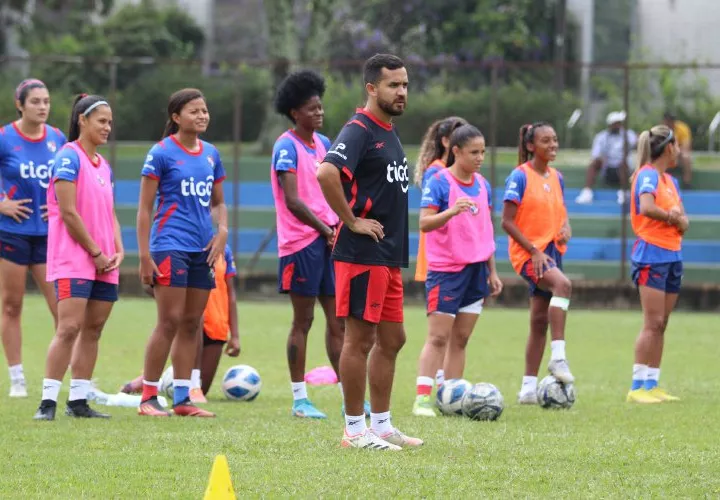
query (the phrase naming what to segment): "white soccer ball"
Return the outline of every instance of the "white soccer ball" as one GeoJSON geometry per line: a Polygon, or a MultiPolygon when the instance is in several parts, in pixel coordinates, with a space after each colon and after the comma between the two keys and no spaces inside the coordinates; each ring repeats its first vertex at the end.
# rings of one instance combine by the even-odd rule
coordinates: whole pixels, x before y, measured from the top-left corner
{"type": "Polygon", "coordinates": [[[473,420],[480,421],[495,421],[500,417],[504,409],[504,399],[501,393],[497,387],[489,383],[481,382],[473,386],[464,396],[461,405],[463,414],[473,420]]]}
{"type": "Polygon", "coordinates": [[[472,388],[472,384],[466,380],[462,379],[452,379],[444,381],[443,385],[438,389],[436,397],[436,403],[441,413],[445,415],[462,415],[462,409],[461,405],[463,397],[467,391],[472,388]]]}
{"type": "Polygon", "coordinates": [[[160,382],[159,392],[165,393],[165,394],[172,402],[174,391],[173,384],[174,376],[174,372],[171,364],[163,373],[161,377],[160,382]]]}
{"type": "Polygon", "coordinates": [[[260,376],[254,368],[248,365],[237,365],[228,369],[223,378],[222,387],[222,391],[228,399],[240,401],[252,401],[259,395],[262,384],[260,376]]]}
{"type": "Polygon", "coordinates": [[[575,390],[573,384],[564,384],[552,375],[548,375],[539,382],[537,389],[537,395],[539,404],[544,408],[549,409],[568,409],[572,407],[576,398],[575,390]]]}

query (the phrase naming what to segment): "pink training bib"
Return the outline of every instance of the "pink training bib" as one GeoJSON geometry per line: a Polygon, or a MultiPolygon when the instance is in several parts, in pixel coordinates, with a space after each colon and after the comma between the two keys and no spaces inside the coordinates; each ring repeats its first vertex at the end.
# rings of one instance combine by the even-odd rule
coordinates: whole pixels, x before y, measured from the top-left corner
{"type": "MultiPolygon", "coordinates": [[[[316,176],[317,169],[320,162],[324,159],[326,152],[325,146],[317,134],[314,134],[315,154],[310,154],[299,139],[292,132],[287,131],[281,137],[289,138],[294,144],[297,155],[297,168],[296,172],[298,196],[318,218],[330,227],[337,226],[339,219],[326,202],[316,176]]],[[[290,255],[303,249],[318,238],[319,234],[315,229],[296,218],[287,207],[282,189],[279,182],[275,168],[271,168],[271,176],[273,195],[275,200],[278,244],[279,257],[290,255]]]]}
{"type": "MultiPolygon", "coordinates": [[[[115,224],[114,203],[111,168],[102,156],[97,155],[100,160],[99,166],[95,166],[81,147],[75,142],[67,143],[64,147],[73,149],[78,154],[79,165],[55,165],[55,168],[77,168],[76,193],[76,209],[91,237],[105,254],[110,258],[116,252],[115,241],[115,224]]],[[[69,233],[62,218],[55,193],[55,179],[49,183],[47,199],[48,215],[47,271],[46,280],[50,283],[60,279],[74,278],[99,281],[115,284],[119,284],[119,270],[97,275],[92,257],[69,233]]]]}
{"type": "MultiPolygon", "coordinates": [[[[426,242],[428,269],[432,271],[447,272],[458,272],[470,264],[487,261],[495,252],[494,233],[488,200],[488,195],[484,179],[481,175],[476,173],[473,180],[479,184],[478,196],[470,197],[476,206],[477,210],[464,212],[450,219],[443,227],[427,233],[426,242]]],[[[445,169],[435,174],[446,178],[449,184],[449,191],[448,208],[453,207],[458,198],[468,196],[461,188],[458,181],[452,174],[449,169],[445,169]]]]}

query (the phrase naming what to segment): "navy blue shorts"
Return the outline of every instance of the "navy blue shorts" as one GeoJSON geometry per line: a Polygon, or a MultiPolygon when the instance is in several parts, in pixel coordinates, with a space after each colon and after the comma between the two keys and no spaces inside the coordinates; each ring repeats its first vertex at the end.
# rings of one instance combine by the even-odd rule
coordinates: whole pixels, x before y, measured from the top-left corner
{"type": "Polygon", "coordinates": [[[162,276],[154,276],[154,285],[184,288],[193,288],[210,290],[215,288],[215,279],[214,268],[207,263],[208,251],[200,252],[168,251],[153,251],[151,255],[162,276]]]}
{"type": "Polygon", "coordinates": [[[114,302],[118,300],[118,285],[100,281],[89,280],[83,279],[67,278],[65,279],[59,279],[54,282],[55,293],[57,301],[70,298],[81,298],[91,300],[110,302],[114,302]]]}
{"type": "Polygon", "coordinates": [[[683,273],[683,264],[680,260],[676,262],[648,264],[632,262],[632,278],[633,282],[637,287],[641,286],[645,286],[676,295],[680,291],[683,273]]]}
{"type": "MultiPolygon", "coordinates": [[[[538,282],[539,280],[535,273],[532,262],[532,259],[528,259],[523,266],[520,275],[529,283],[529,292],[531,296],[541,296],[549,299],[552,298],[552,292],[543,290],[538,287],[538,282]]],[[[557,249],[554,242],[550,242],[543,252],[552,258],[555,263],[550,263],[544,267],[543,272],[556,267],[562,271],[562,255],[557,249]]]]}
{"type": "Polygon", "coordinates": [[[278,283],[278,292],[283,293],[292,293],[308,297],[329,296],[335,296],[335,273],[333,264],[331,260],[331,248],[327,245],[327,241],[324,237],[320,236],[305,248],[293,254],[279,258],[278,283]]]}
{"type": "Polygon", "coordinates": [[[442,272],[429,270],[426,279],[427,315],[436,312],[454,315],[463,312],[480,314],[481,310],[481,304],[472,308],[467,308],[474,305],[489,295],[489,287],[488,283],[489,269],[485,261],[468,265],[459,272],[442,272]]]}
{"type": "Polygon", "coordinates": [[[10,233],[4,231],[0,231],[0,258],[4,259],[19,265],[24,265],[45,264],[47,255],[47,236],[34,236],[10,233]]]}

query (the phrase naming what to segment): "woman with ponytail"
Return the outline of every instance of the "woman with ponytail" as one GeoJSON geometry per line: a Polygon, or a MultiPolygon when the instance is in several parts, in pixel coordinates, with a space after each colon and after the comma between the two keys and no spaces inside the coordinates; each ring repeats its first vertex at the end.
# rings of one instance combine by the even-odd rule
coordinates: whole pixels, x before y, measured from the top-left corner
{"type": "Polygon", "coordinates": [[[143,388],[139,415],[159,417],[171,416],[159,403],[157,396],[160,377],[170,353],[174,372],[174,414],[179,416],[214,417],[212,413],[196,407],[190,398],[191,378],[196,356],[199,328],[211,289],[215,288],[214,263],[224,253],[228,234],[227,214],[222,187],[225,173],[219,153],[213,145],[199,138],[207,129],[210,117],[204,95],[198,89],[183,89],[171,95],[168,106],[168,118],[162,140],[151,148],[143,165],[137,221],[141,281],[144,285],[153,286],[158,315],[158,321],[146,348],[143,388]],[[211,211],[217,216],[218,226],[214,233],[211,211]],[[151,214],[157,197],[157,210],[151,228],[151,214]]]}
{"type": "Polygon", "coordinates": [[[76,99],[72,111],[67,143],[57,155],[47,193],[48,215],[47,281],[54,283],[58,312],[57,328],[48,352],[40,406],[35,416],[36,420],[54,420],[61,383],[69,365],[72,373],[66,415],[78,418],[110,418],[88,407],[87,399],[98,352],[99,339],[114,303],[118,298],[119,268],[124,256],[120,227],[114,210],[113,175],[109,165],[97,151],[98,146],[106,144],[112,127],[112,111],[107,101],[100,96],[82,95],[76,99]]]}
{"type": "Polygon", "coordinates": [[[525,125],[520,129],[519,148],[519,165],[506,180],[502,218],[502,226],[509,236],[509,254],[514,270],[528,282],[530,291],[530,332],[526,349],[525,374],[518,398],[519,404],[537,404],[537,378],[545,347],[548,325],[551,330],[551,358],[548,369],[551,374],[563,383],[569,384],[575,382],[565,355],[565,326],[572,288],[571,282],[562,271],[562,258],[571,235],[571,231],[564,199],[564,182],[561,174],[549,165],[556,159],[558,148],[557,134],[549,123],[538,122],[531,125],[525,125]]]}
{"type": "Polygon", "coordinates": [[[676,167],[680,150],[673,131],[665,125],[659,125],[641,133],[638,144],[638,168],[631,180],[631,225],[637,238],[632,251],[632,278],[639,291],[644,321],[635,344],[635,360],[631,387],[626,401],[645,404],[679,400],[658,387],[665,333],[671,313],[677,301],[682,279],[683,269],[681,249],[683,236],[689,227],[689,222],[684,210],[677,180],[669,174],[669,170],[676,167]]]}

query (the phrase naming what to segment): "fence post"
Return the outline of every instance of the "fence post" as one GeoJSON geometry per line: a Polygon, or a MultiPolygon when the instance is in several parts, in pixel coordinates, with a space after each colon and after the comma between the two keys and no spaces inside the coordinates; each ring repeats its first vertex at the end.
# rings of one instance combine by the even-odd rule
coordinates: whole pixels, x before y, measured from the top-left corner
{"type": "MultiPolygon", "coordinates": [[[[626,277],[627,248],[628,232],[629,196],[625,196],[621,208],[621,244],[620,281],[625,283],[626,277]]],[[[630,86],[630,68],[627,62],[624,66],[624,72],[623,105],[625,113],[625,118],[623,128],[623,157],[626,162],[629,152],[628,134],[629,126],[629,110],[630,106],[629,102],[630,86]]],[[[629,192],[629,184],[628,173],[631,166],[627,165],[627,169],[620,168],[620,177],[621,189],[625,192],[629,192]]]]}
{"type": "MultiPolygon", "coordinates": [[[[109,73],[110,85],[108,97],[111,109],[116,110],[117,108],[117,74],[119,58],[114,57],[109,60],[109,73]]],[[[114,168],[116,164],[117,156],[117,144],[116,133],[117,121],[114,121],[110,136],[109,147],[109,153],[110,165],[114,168]]]]}
{"type": "MultiPolygon", "coordinates": [[[[497,181],[497,131],[498,109],[498,64],[494,62],[491,67],[491,91],[490,114],[490,129],[489,133],[491,158],[490,167],[490,180],[493,190],[495,190],[497,181]]],[[[496,204],[493,199],[491,214],[493,216],[496,209],[496,204]]]]}
{"type": "Polygon", "coordinates": [[[233,141],[233,160],[232,191],[233,206],[232,219],[232,240],[231,244],[233,255],[236,256],[239,250],[240,200],[240,166],[242,131],[242,70],[237,70],[233,79],[234,91],[233,122],[233,129],[232,133],[233,141]]]}

